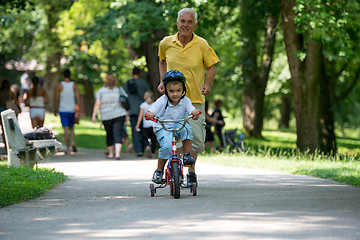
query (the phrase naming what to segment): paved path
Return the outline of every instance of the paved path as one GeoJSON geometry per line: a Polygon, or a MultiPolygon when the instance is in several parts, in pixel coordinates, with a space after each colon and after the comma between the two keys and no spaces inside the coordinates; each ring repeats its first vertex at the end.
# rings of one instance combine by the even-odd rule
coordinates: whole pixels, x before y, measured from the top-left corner
{"type": "Polygon", "coordinates": [[[199,181],[198,196],[193,197],[188,189],[182,189],[180,199],[173,199],[169,194],[169,188],[158,190],[155,197],[150,197],[149,190],[150,179],[156,164],[156,160],[143,159],[124,154],[121,161],[105,160],[102,150],[80,150],[76,155],[66,156],[60,153],[53,158],[51,163],[43,163],[41,167],[54,168],[68,175],[70,180],[58,186],[38,199],[0,209],[0,239],[32,239],[36,240],[79,239],[327,239],[360,239],[360,189],[316,178],[261,171],[219,166],[202,163],[200,157],[198,169],[199,181]]]}
{"type": "MultiPolygon", "coordinates": [[[[59,152],[49,163],[42,163],[41,167],[54,168],[69,176],[69,181],[59,185],[39,198],[0,209],[0,240],[25,240],[118,239],[265,239],[360,239],[360,188],[353,187],[322,179],[264,171],[218,166],[204,163],[199,158],[198,171],[199,188],[197,196],[193,197],[188,189],[181,190],[181,199],[174,199],[170,196],[168,188],[158,190],[155,197],[150,197],[149,188],[150,179],[156,165],[156,160],[143,159],[124,154],[121,161],[105,160],[103,151],[79,149],[78,153],[69,156],[59,152]]],[[[26,112],[20,122],[26,127],[26,112]]]]}

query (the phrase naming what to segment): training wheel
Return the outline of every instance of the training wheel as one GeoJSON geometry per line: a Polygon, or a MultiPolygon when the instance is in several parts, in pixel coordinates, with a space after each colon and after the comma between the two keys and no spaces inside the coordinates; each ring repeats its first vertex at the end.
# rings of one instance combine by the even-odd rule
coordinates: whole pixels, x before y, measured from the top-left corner
{"type": "Polygon", "coordinates": [[[155,193],[155,189],[154,184],[150,184],[150,193],[151,197],[154,197],[155,193]]]}

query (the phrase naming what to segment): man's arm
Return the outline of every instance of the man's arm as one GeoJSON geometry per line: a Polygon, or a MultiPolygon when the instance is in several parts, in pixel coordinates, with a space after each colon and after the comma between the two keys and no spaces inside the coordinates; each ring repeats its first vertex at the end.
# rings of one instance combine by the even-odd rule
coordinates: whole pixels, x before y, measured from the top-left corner
{"type": "Polygon", "coordinates": [[[79,106],[80,102],[80,97],[78,89],[76,84],[74,82],[73,88],[75,95],[76,100],[76,104],[78,104],[79,106]]]}
{"type": "Polygon", "coordinates": [[[75,112],[79,114],[80,108],[80,95],[76,84],[74,82],[73,89],[75,94],[76,102],[77,107],[75,108],[75,112]]]}
{"type": "Polygon", "coordinates": [[[61,86],[63,85],[59,84],[58,84],[56,88],[56,91],[54,101],[54,115],[56,116],[58,112],[59,102],[59,97],[61,90],[61,86]]]}
{"type": "Polygon", "coordinates": [[[214,80],[216,74],[216,70],[215,65],[213,65],[208,68],[207,69],[206,78],[205,76],[205,81],[200,90],[201,90],[201,94],[205,95],[209,95],[211,92],[211,87],[214,80]]]}
{"type": "Polygon", "coordinates": [[[160,82],[158,86],[158,89],[161,94],[164,94],[165,90],[165,89],[162,83],[162,79],[165,74],[166,74],[167,70],[167,64],[166,60],[159,60],[159,66],[160,78],[160,82]]]}

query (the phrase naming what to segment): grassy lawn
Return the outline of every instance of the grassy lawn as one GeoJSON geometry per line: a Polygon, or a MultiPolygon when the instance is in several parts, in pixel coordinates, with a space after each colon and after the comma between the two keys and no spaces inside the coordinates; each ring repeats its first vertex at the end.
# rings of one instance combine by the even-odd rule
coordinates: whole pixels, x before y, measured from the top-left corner
{"type": "MultiPolygon", "coordinates": [[[[307,175],[331,180],[355,186],[360,186],[360,140],[353,137],[337,137],[339,153],[334,157],[317,154],[312,155],[299,153],[296,148],[296,134],[294,130],[279,131],[277,130],[264,130],[263,135],[265,139],[245,139],[245,143],[248,150],[245,152],[234,152],[228,151],[211,153],[208,151],[199,155],[199,161],[231,166],[258,169],[262,169],[294,174],[307,175]]],[[[0,207],[23,201],[40,196],[44,192],[57,184],[66,180],[66,176],[49,169],[10,168],[5,166],[6,160],[1,160],[0,165],[0,207]]],[[[75,125],[76,141],[76,145],[81,148],[105,149],[105,130],[100,127],[100,123],[93,124],[90,118],[82,118],[79,125],[75,125]]],[[[63,142],[63,130],[61,126],[60,119],[52,114],[47,114],[45,120],[45,125],[53,130],[59,140],[63,142]]],[[[130,129],[128,126],[127,131],[131,142],[131,136],[130,129]]]]}
{"type": "Polygon", "coordinates": [[[67,178],[63,173],[55,172],[54,170],[38,168],[39,169],[33,169],[26,167],[9,167],[5,164],[0,164],[0,207],[5,207],[5,206],[35,198],[41,195],[46,191],[52,188],[58,184],[65,181],[67,178]]]}

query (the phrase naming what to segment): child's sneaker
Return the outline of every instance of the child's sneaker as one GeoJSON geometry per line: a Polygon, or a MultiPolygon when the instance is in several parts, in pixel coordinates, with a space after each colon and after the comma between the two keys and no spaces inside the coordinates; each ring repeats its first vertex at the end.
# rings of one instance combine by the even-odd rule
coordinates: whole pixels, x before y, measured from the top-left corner
{"type": "Polygon", "coordinates": [[[162,171],[158,169],[156,169],[153,175],[152,180],[153,182],[157,184],[161,184],[162,183],[162,179],[163,171],[162,171]]]}
{"type": "Polygon", "coordinates": [[[186,153],[183,158],[183,162],[185,166],[190,165],[196,164],[195,163],[195,161],[192,157],[191,153],[186,153]]]}
{"type": "Polygon", "coordinates": [[[197,174],[196,176],[195,172],[188,172],[187,175],[187,185],[189,186],[196,185],[197,187],[197,174]]]}

